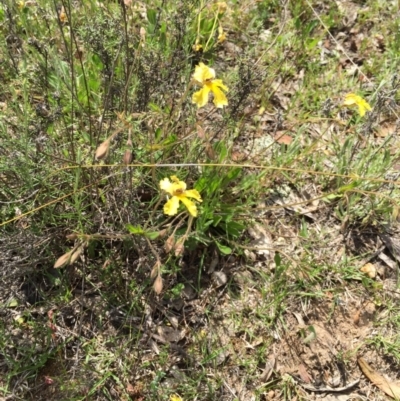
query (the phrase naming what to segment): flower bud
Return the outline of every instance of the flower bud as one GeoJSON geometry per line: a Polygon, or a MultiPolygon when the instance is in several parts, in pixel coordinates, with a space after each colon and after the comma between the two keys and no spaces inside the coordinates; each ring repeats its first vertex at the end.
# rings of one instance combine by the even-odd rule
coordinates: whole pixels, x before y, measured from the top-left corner
{"type": "Polygon", "coordinates": [[[99,146],[96,150],[95,156],[97,160],[100,160],[106,158],[108,154],[110,145],[110,141],[111,140],[107,139],[99,145],[99,146]]]}
{"type": "Polygon", "coordinates": [[[163,283],[162,279],[160,275],[158,275],[155,280],[153,286],[153,288],[156,293],[156,294],[160,294],[162,291],[163,287],[163,283]]]}
{"type": "Polygon", "coordinates": [[[64,266],[65,265],[70,261],[71,257],[73,251],[69,251],[58,258],[53,267],[55,268],[59,268],[64,266]]]}
{"type": "Polygon", "coordinates": [[[123,162],[125,165],[129,165],[132,161],[132,154],[131,150],[127,149],[124,154],[123,158],[123,162]]]}
{"type": "Polygon", "coordinates": [[[172,252],[170,251],[174,248],[175,242],[175,238],[173,234],[167,238],[167,239],[165,243],[164,248],[167,253],[172,252]]]}

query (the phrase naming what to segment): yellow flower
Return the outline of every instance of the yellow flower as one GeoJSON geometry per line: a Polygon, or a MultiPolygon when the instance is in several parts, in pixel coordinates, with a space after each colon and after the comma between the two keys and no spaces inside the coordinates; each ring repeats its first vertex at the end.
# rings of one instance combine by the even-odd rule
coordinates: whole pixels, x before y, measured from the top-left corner
{"type": "Polygon", "coordinates": [[[181,397],[179,395],[175,394],[170,396],[170,401],[183,401],[181,397]]]}
{"type": "Polygon", "coordinates": [[[180,201],[185,205],[191,215],[195,217],[197,216],[197,208],[195,204],[188,198],[193,198],[200,202],[202,202],[201,196],[197,190],[186,190],[186,183],[180,180],[175,176],[171,176],[171,182],[167,177],[160,181],[160,188],[170,195],[172,196],[166,203],[164,206],[164,213],[170,216],[176,215],[178,210],[180,201]]]}
{"type": "Polygon", "coordinates": [[[199,52],[203,50],[203,46],[200,44],[196,42],[196,44],[192,47],[195,52],[199,52]]]}
{"type": "Polygon", "coordinates": [[[344,106],[348,106],[357,105],[359,110],[359,113],[361,117],[365,115],[366,111],[368,111],[372,110],[371,106],[361,97],[352,93],[348,93],[350,94],[345,95],[345,99],[343,103],[344,106]]]}
{"type": "Polygon", "coordinates": [[[217,2],[216,5],[218,10],[218,14],[223,14],[227,9],[227,3],[225,2],[217,2]]]}
{"type": "Polygon", "coordinates": [[[220,25],[218,28],[218,34],[219,32],[218,39],[218,43],[221,43],[225,41],[226,39],[226,34],[223,30],[222,26],[220,25]]]}
{"type": "Polygon", "coordinates": [[[229,104],[226,97],[222,90],[228,91],[228,88],[224,85],[220,79],[215,79],[215,70],[205,65],[204,63],[200,62],[198,66],[195,67],[195,71],[193,75],[193,79],[198,83],[203,86],[200,90],[194,93],[192,98],[192,102],[197,104],[198,108],[205,106],[207,104],[210,91],[214,94],[214,103],[217,108],[224,108],[222,107],[229,104]]]}

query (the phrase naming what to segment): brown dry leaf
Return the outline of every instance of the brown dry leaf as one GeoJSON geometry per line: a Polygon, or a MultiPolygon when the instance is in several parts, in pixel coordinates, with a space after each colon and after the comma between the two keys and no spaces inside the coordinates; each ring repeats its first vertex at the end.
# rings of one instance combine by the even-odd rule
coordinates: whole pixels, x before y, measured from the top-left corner
{"type": "Polygon", "coordinates": [[[253,239],[249,245],[253,248],[260,248],[260,250],[255,251],[260,255],[265,255],[265,257],[271,257],[271,252],[273,248],[273,243],[271,235],[268,231],[267,227],[257,223],[253,226],[248,228],[248,233],[253,239]]]}
{"type": "Polygon", "coordinates": [[[178,342],[183,338],[184,334],[184,333],[171,327],[167,326],[158,326],[157,329],[157,333],[161,340],[166,343],[171,343],[178,342]]]}
{"type": "Polygon", "coordinates": [[[234,151],[231,153],[231,157],[232,161],[239,162],[240,162],[246,159],[246,154],[238,151],[234,151]]]}
{"type": "Polygon", "coordinates": [[[380,138],[384,138],[396,132],[396,125],[395,123],[385,122],[383,123],[382,123],[376,128],[375,132],[375,136],[380,138]]]}
{"type": "Polygon", "coordinates": [[[375,266],[371,263],[368,263],[361,267],[360,271],[364,273],[369,277],[371,278],[375,278],[377,273],[376,270],[375,266]]]}
{"type": "Polygon", "coordinates": [[[204,130],[202,126],[200,124],[196,124],[197,133],[199,138],[204,139],[206,139],[206,135],[204,130]]]}
{"type": "Polygon", "coordinates": [[[59,268],[62,267],[68,263],[71,257],[73,250],[64,254],[60,257],[58,258],[53,267],[55,268],[59,268]]]}
{"type": "Polygon", "coordinates": [[[211,143],[206,142],[205,145],[205,150],[207,157],[211,160],[217,159],[216,158],[216,156],[214,150],[210,144],[211,143]]]}
{"type": "Polygon", "coordinates": [[[303,364],[300,364],[298,367],[298,372],[300,376],[300,377],[303,381],[303,382],[307,383],[311,383],[312,381],[312,380],[305,367],[303,364]]]}
{"type": "Polygon", "coordinates": [[[260,380],[266,382],[264,381],[268,381],[276,367],[276,359],[274,355],[270,355],[267,361],[264,369],[260,377],[260,380]]]}
{"type": "Polygon", "coordinates": [[[364,359],[360,357],[357,360],[361,370],[368,379],[376,386],[380,389],[386,394],[393,398],[400,398],[400,386],[394,383],[387,380],[381,375],[372,369],[364,359]]]}
{"type": "Polygon", "coordinates": [[[274,137],[274,139],[277,143],[286,145],[290,145],[292,143],[293,139],[291,136],[287,135],[282,132],[277,132],[274,137]]]}
{"type": "Polygon", "coordinates": [[[205,131],[201,125],[199,124],[196,125],[198,137],[202,139],[203,139],[204,143],[205,151],[208,158],[212,160],[216,158],[216,156],[214,150],[209,142],[205,131]]]}

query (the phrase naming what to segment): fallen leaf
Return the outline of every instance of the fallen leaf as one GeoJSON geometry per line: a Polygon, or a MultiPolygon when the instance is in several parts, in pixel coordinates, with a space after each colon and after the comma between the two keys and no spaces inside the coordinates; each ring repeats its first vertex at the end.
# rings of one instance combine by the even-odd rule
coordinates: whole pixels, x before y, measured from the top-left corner
{"type": "Polygon", "coordinates": [[[361,370],[368,379],[376,386],[380,389],[386,394],[393,398],[400,398],[400,386],[394,383],[387,380],[381,375],[372,369],[364,359],[360,357],[357,360],[361,370]]]}
{"type": "Polygon", "coordinates": [[[273,372],[276,367],[276,360],[275,356],[271,355],[268,359],[266,363],[265,367],[260,377],[260,380],[266,382],[264,381],[268,381],[271,376],[273,372]]]}
{"type": "Polygon", "coordinates": [[[303,381],[303,382],[307,383],[311,383],[312,380],[305,367],[303,364],[300,364],[298,367],[298,372],[300,377],[303,381]]]}
{"type": "Polygon", "coordinates": [[[396,125],[395,123],[385,122],[380,124],[379,124],[375,130],[375,136],[379,138],[384,138],[390,135],[390,134],[394,134],[396,131],[396,125]]]}
{"type": "Polygon", "coordinates": [[[158,336],[157,339],[162,341],[164,343],[175,343],[181,341],[184,336],[184,332],[180,331],[168,326],[160,326],[158,327],[157,328],[157,332],[158,336]]]}
{"type": "Polygon", "coordinates": [[[290,145],[292,143],[293,139],[291,136],[278,132],[274,137],[274,139],[277,143],[286,145],[290,145]]]}

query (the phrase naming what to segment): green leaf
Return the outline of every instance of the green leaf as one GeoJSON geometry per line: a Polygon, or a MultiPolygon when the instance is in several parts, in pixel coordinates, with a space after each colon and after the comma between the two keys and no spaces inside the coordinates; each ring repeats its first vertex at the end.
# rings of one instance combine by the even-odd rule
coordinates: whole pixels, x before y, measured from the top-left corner
{"type": "Polygon", "coordinates": [[[213,222],[212,222],[214,227],[217,227],[220,223],[222,220],[222,216],[218,215],[214,215],[213,218],[213,222]]]}
{"type": "Polygon", "coordinates": [[[277,252],[276,252],[274,257],[274,261],[276,265],[276,267],[280,267],[281,263],[281,259],[282,261],[280,254],[277,252]]]}
{"type": "Polygon", "coordinates": [[[156,26],[157,20],[157,14],[156,10],[152,9],[148,9],[147,12],[147,16],[148,20],[151,25],[156,26]]]}
{"type": "Polygon", "coordinates": [[[6,306],[9,308],[13,308],[18,306],[19,304],[18,299],[14,298],[13,298],[7,302],[6,306]]]}
{"type": "Polygon", "coordinates": [[[152,240],[156,239],[159,235],[159,232],[145,232],[144,235],[148,238],[152,240]]]}
{"type": "Polygon", "coordinates": [[[222,244],[217,241],[215,241],[215,242],[217,246],[219,251],[224,255],[228,255],[232,253],[232,249],[227,246],[222,245],[222,244]]]}
{"type": "Polygon", "coordinates": [[[157,128],[155,131],[155,137],[157,141],[159,141],[161,137],[162,133],[162,129],[161,128],[157,128]]]}
{"type": "MultiPolygon", "coordinates": [[[[149,101],[148,105],[151,110],[157,112],[163,113],[163,111],[157,104],[150,102],[149,101]]],[[[157,133],[157,131],[161,132],[161,128],[157,128],[156,131],[157,133]]]]}
{"type": "Polygon", "coordinates": [[[234,237],[239,237],[245,228],[246,227],[242,224],[234,221],[229,221],[231,222],[227,222],[225,226],[225,230],[227,233],[228,234],[234,237]]]}
{"type": "Polygon", "coordinates": [[[132,234],[137,235],[145,235],[145,231],[139,226],[134,226],[130,224],[127,224],[126,227],[128,231],[132,234]]]}
{"type": "Polygon", "coordinates": [[[309,334],[303,339],[303,343],[307,344],[310,343],[317,338],[317,334],[314,327],[311,325],[307,328],[309,332],[310,330],[310,334],[309,334]]]}

